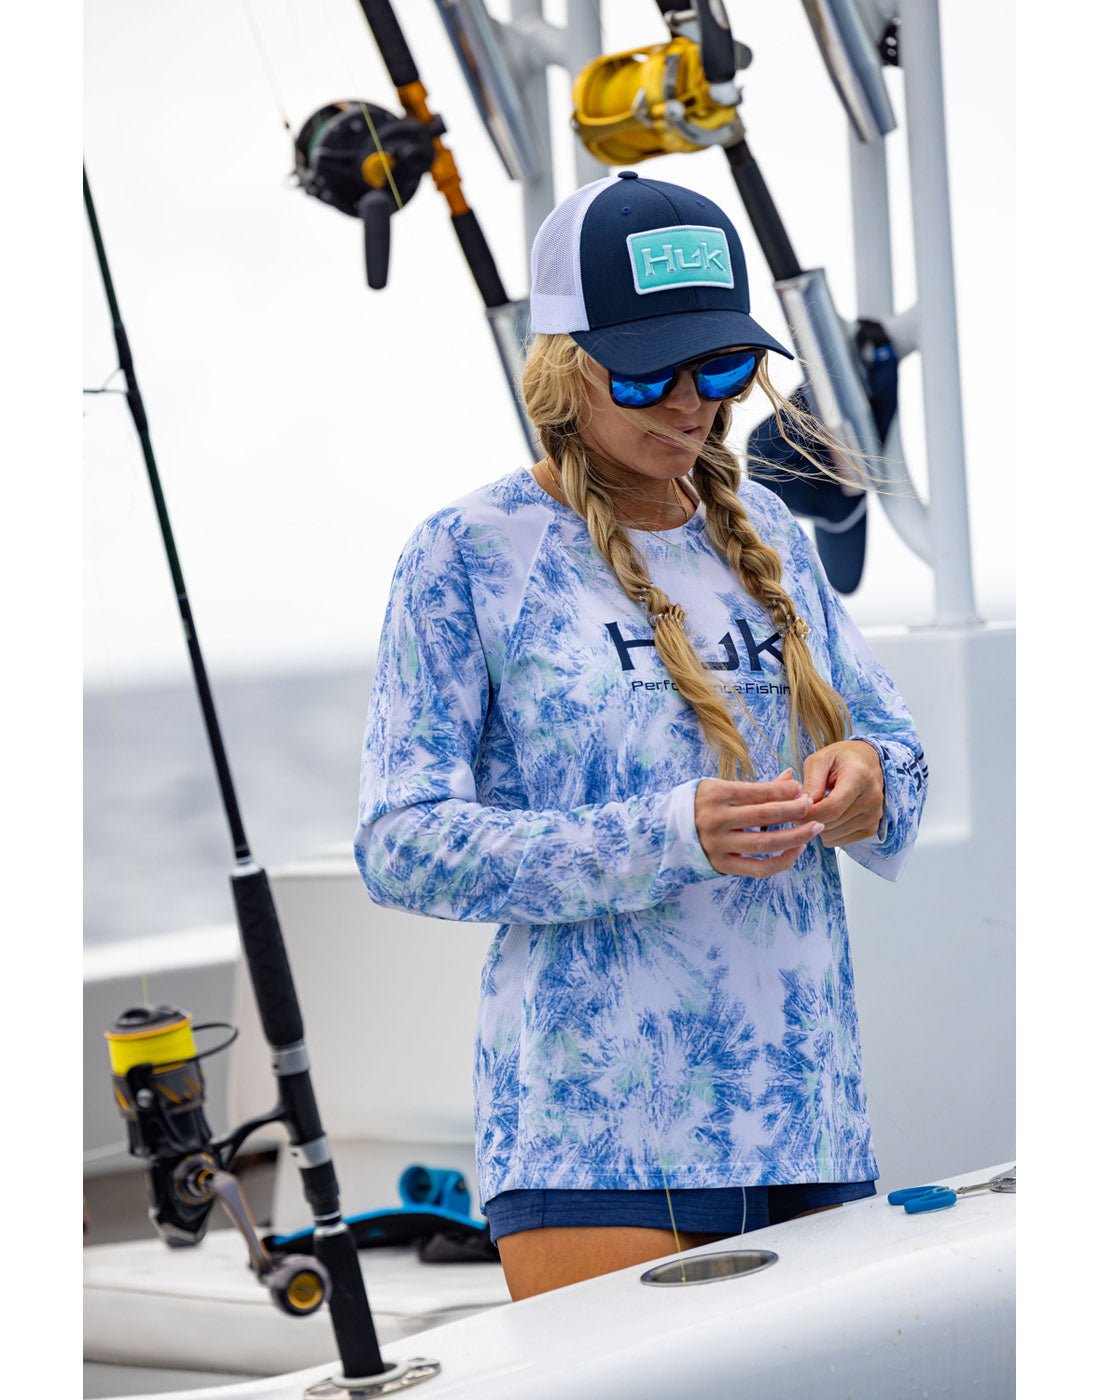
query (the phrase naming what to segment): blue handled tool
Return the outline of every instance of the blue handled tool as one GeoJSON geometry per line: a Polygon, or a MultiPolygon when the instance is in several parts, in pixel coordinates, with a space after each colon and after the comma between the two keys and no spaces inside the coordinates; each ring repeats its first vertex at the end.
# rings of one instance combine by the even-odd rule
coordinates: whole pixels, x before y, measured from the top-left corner
{"type": "Polygon", "coordinates": [[[963,1187],[953,1188],[940,1185],[932,1185],[901,1189],[890,1192],[887,1198],[890,1205],[903,1205],[907,1214],[924,1213],[947,1208],[954,1205],[960,1196],[975,1192],[987,1190],[999,1193],[1016,1193],[1016,1169],[1014,1165],[1009,1171],[998,1174],[986,1182],[963,1187]]]}

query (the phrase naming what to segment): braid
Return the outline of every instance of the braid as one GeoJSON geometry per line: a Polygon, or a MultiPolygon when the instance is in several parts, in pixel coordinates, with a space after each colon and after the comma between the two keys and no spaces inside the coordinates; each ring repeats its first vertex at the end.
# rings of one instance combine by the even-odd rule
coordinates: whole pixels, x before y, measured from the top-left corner
{"type": "Polygon", "coordinates": [[[760,540],[737,491],[741,469],[733,453],[724,443],[731,416],[730,404],[722,403],[706,446],[711,450],[697,458],[692,476],[706,509],[708,535],[719,552],[723,553],[751,596],[766,610],[783,637],[783,659],[791,689],[791,753],[797,758],[800,752],[799,725],[804,729],[814,749],[842,740],[851,730],[850,711],[842,698],[818,675],[806,641],[807,628],[781,583],[782,565],[778,553],[760,540]]]}
{"type": "Polygon", "coordinates": [[[684,610],[651,581],[644,562],[614,512],[611,498],[594,469],[582,438],[544,426],[541,434],[544,447],[560,469],[563,491],[571,508],[585,521],[594,544],[615,575],[626,594],[642,606],[653,629],[655,647],[682,696],[693,707],[708,742],[719,757],[722,778],[752,777],[754,770],[749,750],[712,678],[686,636],[684,610]]]}
{"type": "MultiPolygon", "coordinates": [[[[560,470],[563,493],[571,509],[585,521],[590,537],[628,597],[640,604],[653,630],[655,646],[682,697],[694,708],[706,739],[718,757],[720,776],[728,780],[756,776],[749,750],[716,683],[687,638],[685,611],[652,582],[644,562],[615,513],[611,488],[599,472],[599,460],[579,433],[586,409],[586,386],[600,383],[582,349],[567,335],[538,335],[529,350],[522,380],[526,407],[548,457],[560,470]]],[[[801,751],[800,724],[814,749],[843,739],[850,730],[850,716],[844,701],[817,673],[806,640],[806,627],[781,583],[782,567],[778,553],[759,539],[737,492],[742,468],[724,441],[733,415],[729,401],[723,403],[694,465],[693,479],[706,508],[708,537],[783,636],[783,660],[791,690],[791,753],[797,762],[801,751]]],[[[734,692],[751,724],[756,724],[740,692],[734,692]]]]}

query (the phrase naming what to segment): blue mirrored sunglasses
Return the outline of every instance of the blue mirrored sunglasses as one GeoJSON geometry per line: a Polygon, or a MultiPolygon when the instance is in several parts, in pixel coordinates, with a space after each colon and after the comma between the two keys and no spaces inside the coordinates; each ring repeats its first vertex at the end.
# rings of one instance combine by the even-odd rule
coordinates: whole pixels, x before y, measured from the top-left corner
{"type": "Polygon", "coordinates": [[[715,355],[711,355],[643,375],[626,375],[609,371],[610,394],[614,404],[629,408],[648,408],[662,401],[671,391],[680,373],[685,370],[691,372],[699,397],[708,400],[719,400],[739,395],[750,387],[764,352],[754,349],[737,349],[715,355]]]}

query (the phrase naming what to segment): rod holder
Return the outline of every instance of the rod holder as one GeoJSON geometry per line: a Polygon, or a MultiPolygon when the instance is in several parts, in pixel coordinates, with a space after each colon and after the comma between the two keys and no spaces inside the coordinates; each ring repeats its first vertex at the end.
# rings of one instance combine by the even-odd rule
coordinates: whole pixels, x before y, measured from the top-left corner
{"type": "Polygon", "coordinates": [[[845,459],[844,450],[860,456],[878,456],[881,447],[852,339],[836,311],[823,269],[817,267],[774,283],[800,358],[805,364],[813,410],[841,448],[830,465],[848,482],[853,491],[865,489],[864,484],[845,459]]]}
{"type": "Polygon", "coordinates": [[[535,431],[527,417],[522,396],[521,381],[527,340],[529,336],[530,309],[528,300],[522,299],[487,308],[486,314],[505,376],[509,386],[522,431],[531,448],[534,461],[542,457],[542,449],[535,431]]]}
{"type": "Polygon", "coordinates": [[[830,77],[860,141],[868,143],[881,139],[896,128],[897,124],[882,72],[882,61],[877,44],[872,37],[856,0],[803,0],[803,5],[830,77]]]}

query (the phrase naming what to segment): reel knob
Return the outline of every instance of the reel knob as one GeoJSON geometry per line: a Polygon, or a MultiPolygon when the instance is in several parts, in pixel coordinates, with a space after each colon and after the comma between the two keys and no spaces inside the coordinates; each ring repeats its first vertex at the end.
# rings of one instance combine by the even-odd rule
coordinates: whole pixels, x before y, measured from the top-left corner
{"type": "Polygon", "coordinates": [[[331,1291],[331,1281],[327,1270],[317,1260],[305,1255],[291,1255],[284,1258],[271,1270],[260,1277],[269,1290],[276,1305],[288,1315],[299,1317],[307,1316],[321,1308],[329,1298],[331,1291]]]}

